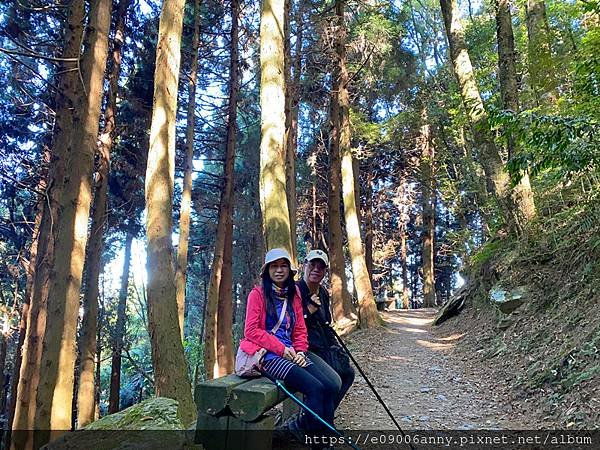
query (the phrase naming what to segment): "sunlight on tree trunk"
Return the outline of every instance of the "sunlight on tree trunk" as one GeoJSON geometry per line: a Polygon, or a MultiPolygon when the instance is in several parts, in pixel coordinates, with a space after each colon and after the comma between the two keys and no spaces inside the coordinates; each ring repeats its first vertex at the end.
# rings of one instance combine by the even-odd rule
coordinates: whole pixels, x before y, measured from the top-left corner
{"type": "Polygon", "coordinates": [[[286,188],[285,120],[284,18],[284,0],[263,0],[261,9],[260,43],[261,84],[260,89],[261,116],[260,181],[261,207],[263,218],[263,231],[267,250],[278,247],[292,253],[291,230],[286,188]]]}
{"type": "Polygon", "coordinates": [[[53,279],[48,296],[48,316],[40,367],[44,375],[38,386],[35,421],[35,429],[44,430],[35,436],[35,446],[42,445],[50,439],[50,430],[58,430],[53,435],[58,435],[71,428],[72,409],[64,405],[72,405],[79,299],[85,254],[92,189],[91,183],[98,133],[104,76],[108,52],[108,36],[111,20],[112,2],[108,0],[91,1],[89,14],[90,22],[86,39],[87,43],[81,65],[84,92],[77,105],[72,138],[72,148],[69,158],[61,203],[62,210],[56,225],[58,230],[55,248],[53,279]]]}
{"type": "Polygon", "coordinates": [[[516,202],[511,192],[509,176],[505,170],[497,148],[494,142],[488,121],[488,117],[476,83],[473,69],[465,41],[464,30],[460,20],[457,0],[440,0],[450,51],[454,72],[459,85],[464,106],[472,127],[474,139],[479,148],[479,159],[485,173],[488,192],[494,196],[498,202],[500,210],[508,227],[518,235],[524,224],[516,222],[515,217],[526,216],[520,212],[515,214],[516,210],[523,210],[526,206],[516,202]]]}
{"type": "MultiPolygon", "coordinates": [[[[337,1],[335,9],[337,22],[335,49],[338,63],[333,73],[332,112],[333,131],[330,160],[332,176],[330,189],[336,191],[337,199],[330,198],[330,211],[330,223],[335,220],[340,231],[340,240],[336,246],[332,235],[331,252],[336,252],[335,257],[340,258],[337,264],[341,263],[338,270],[342,272],[345,268],[343,256],[343,245],[341,239],[341,216],[339,218],[340,186],[343,190],[343,200],[346,222],[346,228],[349,244],[354,284],[358,297],[360,327],[368,327],[377,323],[377,313],[363,251],[356,207],[356,202],[354,190],[355,184],[350,146],[349,100],[347,89],[348,75],[346,64],[346,31],[344,21],[344,1],[337,1]],[[337,206],[337,220],[331,212],[331,208],[337,206]],[[337,177],[341,176],[342,183],[333,180],[334,170],[337,177]]],[[[352,313],[352,305],[349,300],[349,296],[342,296],[342,310],[344,316],[349,317],[352,313]]],[[[345,285],[345,277],[341,280],[345,285]]],[[[331,235],[336,234],[330,229],[331,235]]]]}
{"type": "MultiPolygon", "coordinates": [[[[67,157],[71,150],[71,136],[73,128],[73,118],[79,94],[79,80],[75,62],[63,62],[60,67],[62,72],[59,85],[60,92],[56,96],[56,114],[50,167],[48,173],[48,199],[44,203],[44,209],[40,229],[31,300],[28,313],[25,343],[22,352],[22,360],[12,430],[24,430],[14,434],[11,443],[11,449],[28,449],[33,447],[33,431],[36,409],[36,398],[40,375],[40,365],[46,322],[48,293],[50,286],[52,268],[54,260],[54,249],[57,232],[58,212],[63,190],[63,181],[65,174],[67,157]]],[[[63,54],[64,58],[79,58],[84,19],[84,0],[76,0],[71,3],[68,13],[68,20],[65,32],[65,43],[63,54]]]]}
{"type": "Polygon", "coordinates": [[[81,428],[94,421],[95,411],[95,379],[94,375],[97,340],[98,307],[100,262],[104,245],[104,238],[106,219],[106,208],[110,159],[116,125],[116,105],[118,86],[118,80],[120,72],[125,29],[125,16],[132,0],[121,0],[118,6],[112,52],[112,65],[109,77],[109,86],[105,115],[105,124],[99,139],[100,143],[98,151],[98,179],[95,193],[86,265],[84,286],[86,286],[83,302],[84,310],[79,348],[80,368],[79,382],[77,396],[77,427],[81,428]]]}
{"type": "Polygon", "coordinates": [[[175,161],[175,146],[177,95],[181,56],[180,50],[185,0],[174,0],[163,4],[159,25],[154,86],[154,99],[146,177],[147,235],[147,261],[148,281],[147,290],[149,317],[149,326],[156,395],[174,399],[179,402],[178,412],[183,423],[187,426],[195,419],[196,414],[179,327],[173,258],[172,235],[173,230],[172,219],[175,161]]]}
{"type": "Polygon", "coordinates": [[[190,221],[192,205],[192,180],[195,134],[195,117],[198,63],[199,40],[201,19],[200,10],[200,0],[194,0],[194,32],[192,41],[190,70],[188,84],[188,98],[186,140],[185,146],[186,150],[184,175],[180,210],[179,237],[177,255],[176,284],[178,315],[179,325],[182,341],[184,340],[184,322],[185,310],[187,269],[188,263],[188,245],[190,230],[190,221]]]}

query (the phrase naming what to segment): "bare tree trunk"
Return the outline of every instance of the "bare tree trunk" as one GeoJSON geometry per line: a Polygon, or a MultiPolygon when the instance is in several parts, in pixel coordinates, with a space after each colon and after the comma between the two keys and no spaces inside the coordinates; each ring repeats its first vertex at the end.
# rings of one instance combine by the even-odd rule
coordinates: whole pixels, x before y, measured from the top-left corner
{"type": "MultiPolygon", "coordinates": [[[[10,449],[11,435],[17,401],[17,396],[20,372],[23,358],[25,339],[27,334],[29,311],[32,299],[36,271],[36,267],[42,220],[44,215],[47,214],[46,203],[46,199],[44,195],[39,195],[36,208],[37,207],[29,253],[29,259],[25,265],[26,275],[26,283],[24,299],[22,304],[19,325],[19,335],[12,372],[10,391],[10,401],[6,415],[7,419],[6,427],[3,442],[3,448],[10,449]]],[[[47,188],[48,174],[48,170],[44,170],[40,178],[38,189],[39,192],[45,192],[47,188]]],[[[43,154],[43,164],[48,165],[50,158],[50,151],[46,150],[43,154]]],[[[49,237],[44,238],[47,241],[49,237]]]]}
{"type": "Polygon", "coordinates": [[[171,236],[173,230],[172,217],[174,181],[177,97],[181,55],[180,50],[185,0],[175,0],[163,3],[159,25],[154,86],[154,99],[146,177],[147,233],[147,260],[148,282],[147,289],[149,326],[156,395],[174,399],[179,402],[178,412],[185,426],[194,421],[196,415],[179,326],[171,236]]]}
{"type": "Polygon", "coordinates": [[[57,232],[58,210],[61,199],[67,158],[71,150],[71,137],[79,84],[78,74],[74,60],[78,60],[80,55],[80,45],[83,33],[84,11],[84,0],[75,0],[70,5],[65,32],[65,44],[62,56],[67,60],[62,62],[60,68],[59,91],[56,98],[56,112],[54,128],[51,161],[46,161],[49,165],[46,192],[47,197],[43,199],[43,210],[38,237],[36,260],[30,260],[34,267],[32,292],[26,319],[27,326],[24,345],[22,349],[22,362],[20,370],[12,430],[23,430],[14,434],[11,443],[11,449],[28,449],[33,447],[33,435],[37,390],[40,377],[40,363],[46,323],[48,292],[50,287],[51,271],[54,264],[54,248],[57,232]]]}
{"type": "Polygon", "coordinates": [[[81,64],[84,94],[77,105],[72,140],[72,146],[61,204],[62,210],[58,222],[53,278],[48,297],[48,316],[51,326],[47,326],[45,336],[40,367],[44,375],[38,387],[36,406],[35,428],[42,431],[36,434],[35,446],[43,445],[51,438],[49,430],[57,430],[57,436],[71,427],[71,409],[66,407],[72,398],[73,392],[76,338],[79,307],[79,299],[86,245],[89,214],[92,193],[91,179],[97,142],[104,76],[108,52],[108,35],[110,27],[112,4],[110,0],[91,1],[89,13],[90,20],[87,41],[81,64]]]}
{"type": "Polygon", "coordinates": [[[333,92],[331,102],[331,115],[332,129],[330,143],[328,201],[328,225],[329,237],[328,241],[330,265],[330,280],[331,298],[333,317],[335,321],[352,317],[353,309],[350,295],[347,288],[341,220],[341,186],[342,182],[341,175],[341,162],[339,146],[340,119],[339,104],[336,98],[338,93],[333,92]]]}
{"type": "Polygon", "coordinates": [[[295,178],[296,174],[296,149],[292,147],[292,111],[291,113],[295,85],[293,87],[291,69],[291,35],[290,30],[291,0],[285,0],[284,5],[284,63],[285,85],[285,130],[284,149],[286,161],[286,191],[290,224],[291,236],[291,255],[294,266],[297,264],[296,221],[296,182],[295,178]]]}
{"type": "MultiPolygon", "coordinates": [[[[509,6],[509,0],[496,0],[496,14],[500,88],[504,110],[511,110],[515,113],[519,113],[519,94],[516,65],[516,55],[512,22],[509,6]]],[[[526,223],[535,217],[536,212],[533,193],[530,184],[529,176],[526,172],[521,180],[513,189],[512,195],[515,203],[521,205],[521,209],[513,212],[524,216],[515,218],[518,223],[526,223]]],[[[515,143],[513,138],[509,137],[507,150],[509,159],[513,156],[515,149],[515,143]]]]}
{"type": "MultiPolygon", "coordinates": [[[[94,392],[94,421],[100,419],[100,407],[101,379],[101,366],[102,348],[100,344],[101,332],[101,327],[98,325],[96,338],[97,342],[95,359],[96,371],[95,369],[94,392]]],[[[102,311],[99,316],[102,317],[102,311]]],[[[100,319],[98,323],[101,323],[100,319]]]]}
{"type": "Polygon", "coordinates": [[[436,303],[435,276],[434,258],[435,250],[435,188],[434,165],[434,149],[432,145],[432,141],[427,106],[423,104],[421,112],[421,125],[419,139],[419,146],[421,150],[421,163],[420,165],[422,193],[423,235],[422,241],[423,245],[422,249],[423,267],[423,295],[424,307],[434,307],[436,303]]]}
{"type": "Polygon", "coordinates": [[[526,19],[528,35],[528,54],[530,83],[535,95],[538,105],[549,106],[554,105],[558,99],[557,83],[553,58],[551,51],[551,36],[546,11],[545,0],[527,0],[526,5],[526,19]]]}
{"type": "Polygon", "coordinates": [[[192,42],[190,71],[188,83],[188,102],[187,117],[185,166],[180,214],[178,252],[177,250],[176,284],[179,326],[182,340],[184,339],[184,324],[186,289],[186,278],[188,262],[188,246],[192,200],[192,179],[195,135],[195,113],[198,64],[198,56],[201,18],[200,11],[200,0],[194,0],[194,33],[192,42]]]}
{"type": "Polygon", "coordinates": [[[373,191],[374,175],[373,171],[369,169],[367,176],[365,194],[366,201],[364,206],[365,210],[364,222],[365,236],[365,259],[371,282],[375,290],[376,288],[374,281],[373,241],[373,191]]]}
{"type": "Polygon", "coordinates": [[[109,172],[110,168],[110,158],[116,126],[116,104],[125,30],[125,16],[132,0],[120,0],[117,10],[115,29],[112,52],[112,65],[109,77],[109,88],[105,113],[105,125],[100,135],[98,153],[98,176],[94,200],[90,240],[86,262],[88,268],[85,272],[86,280],[84,284],[86,288],[83,301],[84,311],[79,352],[80,358],[80,366],[79,383],[77,395],[77,426],[81,428],[94,421],[95,411],[95,382],[94,375],[97,339],[98,306],[100,262],[104,246],[104,236],[106,220],[106,208],[109,172]]]}
{"type": "Polygon", "coordinates": [[[344,21],[344,0],[337,0],[335,8],[337,19],[337,31],[335,48],[338,60],[338,65],[333,76],[337,94],[334,101],[338,103],[339,125],[339,133],[335,136],[339,139],[338,148],[342,158],[341,167],[343,197],[346,231],[348,239],[354,284],[358,298],[358,308],[361,329],[379,325],[380,321],[372,290],[369,274],[366,265],[358,217],[358,204],[355,191],[355,181],[359,174],[354,172],[353,158],[351,153],[350,140],[349,97],[347,85],[349,78],[346,66],[346,31],[344,21]]]}
{"type": "Polygon", "coordinates": [[[440,0],[441,7],[450,49],[450,54],[455,74],[459,84],[464,105],[472,127],[474,138],[479,147],[479,158],[485,172],[488,191],[496,197],[506,223],[512,231],[519,234],[525,224],[517,219],[526,216],[524,212],[528,206],[512,195],[508,173],[504,170],[501,158],[492,136],[488,121],[488,116],[475,81],[475,77],[466,45],[463,26],[460,21],[457,0],[440,0]]]}
{"type": "Polygon", "coordinates": [[[224,173],[225,186],[222,192],[220,203],[214,255],[207,298],[207,303],[205,327],[205,344],[204,359],[207,378],[212,379],[233,371],[232,316],[232,284],[231,265],[234,189],[234,170],[236,141],[237,99],[239,90],[238,73],[238,24],[239,4],[237,0],[232,0],[231,5],[232,16],[230,81],[228,111],[227,145],[226,149],[224,173]],[[225,262],[225,255],[229,258],[229,262],[225,262]]]}
{"type": "Polygon", "coordinates": [[[284,18],[284,0],[263,0],[261,11],[260,40],[261,83],[260,88],[261,110],[261,142],[260,179],[261,209],[263,217],[263,231],[267,250],[274,248],[283,248],[292,253],[292,242],[286,187],[285,118],[285,84],[284,45],[285,37],[283,32],[284,18]]]}
{"type": "Polygon", "coordinates": [[[117,313],[117,320],[112,345],[111,375],[110,382],[109,402],[108,413],[112,414],[120,411],[120,384],[121,366],[123,343],[126,330],[126,305],[127,301],[130,272],[131,251],[133,235],[129,230],[126,237],[125,246],[124,263],[122,272],[117,313]]]}

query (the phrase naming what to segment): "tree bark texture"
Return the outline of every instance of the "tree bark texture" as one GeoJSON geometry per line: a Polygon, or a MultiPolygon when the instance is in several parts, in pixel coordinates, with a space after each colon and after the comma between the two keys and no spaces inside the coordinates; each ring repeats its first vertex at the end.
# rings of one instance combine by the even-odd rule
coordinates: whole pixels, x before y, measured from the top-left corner
{"type": "Polygon", "coordinates": [[[285,52],[284,57],[286,88],[286,95],[285,114],[286,118],[285,135],[286,171],[286,189],[290,220],[292,247],[292,258],[294,264],[298,264],[297,245],[297,229],[296,165],[298,121],[299,88],[302,53],[302,2],[298,3],[295,14],[296,32],[295,51],[292,57],[291,44],[290,19],[292,12],[291,0],[285,0],[285,52]]]}
{"type": "Polygon", "coordinates": [[[338,0],[335,7],[337,19],[337,31],[335,47],[338,65],[333,76],[334,81],[335,101],[338,105],[339,120],[338,118],[339,132],[335,135],[339,141],[337,146],[341,157],[341,172],[346,231],[348,239],[354,284],[358,298],[358,310],[361,329],[379,325],[379,318],[372,290],[369,274],[366,265],[358,217],[357,202],[355,191],[355,179],[360,174],[353,172],[354,165],[350,145],[350,129],[348,84],[349,78],[346,63],[346,31],[344,21],[344,1],[338,0]]]}
{"type": "Polygon", "coordinates": [[[533,88],[534,94],[539,106],[550,106],[555,104],[558,99],[557,83],[554,63],[551,50],[551,36],[547,18],[545,0],[526,0],[526,18],[528,38],[528,64],[530,79],[530,84],[533,88]]]}
{"type": "Polygon", "coordinates": [[[177,255],[176,280],[177,303],[179,324],[182,342],[184,338],[184,325],[187,271],[188,261],[188,247],[192,201],[192,180],[195,134],[195,100],[197,88],[198,58],[201,19],[200,10],[200,0],[194,0],[194,32],[192,41],[190,71],[188,83],[188,101],[187,116],[185,166],[180,212],[179,237],[177,255]]]}
{"type": "MultiPolygon", "coordinates": [[[[351,317],[353,312],[353,306],[347,286],[341,219],[342,185],[340,147],[340,107],[338,98],[339,76],[333,78],[335,84],[332,87],[330,112],[331,122],[331,133],[329,147],[328,225],[328,240],[330,267],[330,283],[333,317],[335,321],[351,317]]],[[[316,212],[316,195],[314,195],[314,208],[316,212]]],[[[317,175],[315,171],[315,184],[317,175]]]]}
{"type": "MultiPolygon", "coordinates": [[[[517,79],[516,60],[516,55],[512,22],[509,6],[509,0],[496,0],[496,15],[499,67],[499,77],[503,108],[518,113],[520,108],[519,103],[519,91],[517,79]]],[[[519,224],[524,224],[534,218],[536,213],[534,198],[529,179],[529,175],[525,173],[519,182],[512,190],[513,202],[522,206],[513,212],[518,216],[514,220],[519,224]]],[[[513,138],[509,137],[507,150],[509,159],[515,154],[515,143],[513,138]]]]}
{"type": "Polygon", "coordinates": [[[434,164],[434,149],[432,145],[432,140],[428,114],[426,105],[423,104],[421,114],[421,124],[418,144],[421,151],[421,159],[420,166],[422,193],[422,216],[423,230],[422,237],[423,281],[423,307],[435,307],[436,303],[435,274],[434,258],[435,254],[435,187],[434,164]]]}
{"type": "MultiPolygon", "coordinates": [[[[6,414],[7,420],[3,442],[5,450],[10,448],[11,438],[11,434],[15,413],[20,374],[25,348],[25,342],[28,326],[29,312],[32,299],[36,270],[36,266],[40,237],[41,226],[44,215],[48,213],[46,206],[47,198],[43,195],[39,195],[36,207],[36,213],[29,253],[29,258],[25,267],[26,273],[26,282],[24,298],[21,309],[19,324],[19,336],[17,344],[11,377],[10,394],[10,400],[6,414]]],[[[47,189],[48,173],[47,166],[50,162],[51,154],[49,150],[43,152],[43,164],[47,167],[43,171],[38,186],[38,191],[44,193],[47,189]]]]}
{"type": "Polygon", "coordinates": [[[86,290],[84,294],[83,304],[84,312],[82,323],[80,344],[79,348],[80,366],[79,383],[77,397],[77,424],[80,429],[95,420],[95,380],[94,375],[97,340],[98,308],[100,263],[104,245],[104,235],[106,224],[106,209],[110,159],[116,127],[116,105],[125,33],[125,17],[132,0],[120,0],[117,8],[116,19],[111,57],[111,65],[109,77],[109,87],[104,117],[105,123],[99,139],[100,143],[98,150],[98,176],[94,198],[91,230],[86,261],[85,282],[86,290]]]}
{"type": "Polygon", "coordinates": [[[261,119],[260,181],[261,207],[263,218],[263,227],[266,249],[283,248],[292,253],[291,230],[286,188],[285,118],[285,78],[284,55],[284,0],[263,0],[261,9],[260,42],[261,83],[260,87],[261,119]]]}
{"type": "Polygon", "coordinates": [[[476,83],[472,65],[467,49],[464,33],[464,29],[460,21],[457,0],[440,0],[450,51],[450,55],[454,72],[460,87],[462,99],[473,130],[473,135],[479,151],[479,159],[485,173],[488,192],[495,197],[503,217],[510,229],[519,234],[523,224],[516,219],[524,214],[514,212],[527,209],[527,205],[519,203],[519,199],[512,196],[509,177],[503,166],[501,158],[492,136],[488,121],[488,117],[476,83]]]}
{"type": "Polygon", "coordinates": [[[206,309],[205,326],[205,342],[204,361],[208,380],[233,372],[232,303],[232,249],[235,151],[236,141],[237,100],[239,88],[238,77],[238,24],[239,4],[237,0],[232,0],[231,5],[232,13],[230,79],[228,115],[227,141],[224,172],[225,185],[221,196],[214,255],[209,284],[206,309]]]}
{"type": "Polygon", "coordinates": [[[163,3],[159,25],[154,84],[154,99],[145,185],[145,193],[147,209],[147,260],[148,282],[147,287],[149,326],[156,395],[174,399],[179,402],[178,411],[184,424],[189,425],[196,416],[179,327],[171,236],[173,231],[172,216],[174,182],[177,97],[181,55],[180,50],[185,0],[174,0],[163,3]]]}
{"type": "MultiPolygon", "coordinates": [[[[79,93],[79,80],[76,62],[63,61],[59,69],[60,77],[55,109],[56,113],[53,134],[52,153],[48,171],[46,192],[38,237],[37,257],[31,262],[35,265],[31,298],[27,318],[27,327],[24,345],[22,349],[22,362],[20,370],[12,429],[21,431],[13,435],[11,442],[11,449],[28,449],[33,447],[33,433],[37,392],[40,376],[40,363],[46,323],[48,292],[50,287],[51,271],[54,264],[54,249],[57,232],[58,215],[63,189],[67,158],[71,151],[71,137],[76,104],[79,93]]],[[[65,32],[64,58],[78,59],[80,55],[80,46],[83,33],[84,13],[84,0],[75,0],[70,4],[65,32]]]]}
{"type": "Polygon", "coordinates": [[[122,351],[126,329],[126,309],[130,274],[131,250],[133,238],[133,234],[129,232],[126,237],[124,258],[117,312],[117,319],[112,344],[111,373],[110,384],[108,413],[112,414],[120,411],[120,390],[121,384],[120,380],[121,372],[122,351]]]}
{"type": "MultiPolygon", "coordinates": [[[[67,407],[73,395],[74,370],[76,351],[76,339],[79,308],[79,299],[82,277],[92,193],[91,178],[93,172],[104,78],[108,51],[108,36],[111,20],[112,2],[108,0],[91,1],[89,13],[90,21],[81,65],[83,86],[78,87],[84,92],[77,104],[73,125],[72,146],[68,161],[61,204],[62,210],[57,223],[58,231],[56,240],[52,282],[48,296],[48,324],[45,335],[40,368],[44,375],[38,387],[36,406],[35,427],[39,430],[57,430],[57,436],[71,427],[71,408],[67,407]]],[[[44,444],[50,437],[50,433],[42,432],[36,435],[35,445],[44,444]]]]}
{"type": "Polygon", "coordinates": [[[373,246],[373,192],[374,174],[370,167],[367,176],[365,191],[365,203],[364,207],[365,211],[364,219],[365,241],[365,259],[371,282],[375,290],[374,275],[373,246]]]}

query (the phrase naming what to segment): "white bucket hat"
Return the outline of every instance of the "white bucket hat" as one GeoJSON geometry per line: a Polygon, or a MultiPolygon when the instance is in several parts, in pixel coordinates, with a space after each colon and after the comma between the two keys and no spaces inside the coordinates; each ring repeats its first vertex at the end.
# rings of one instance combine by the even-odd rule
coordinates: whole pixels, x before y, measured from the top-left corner
{"type": "Polygon", "coordinates": [[[262,276],[268,264],[272,262],[282,258],[287,260],[290,266],[290,270],[292,275],[296,275],[297,269],[293,266],[290,255],[285,249],[281,248],[275,248],[268,251],[265,256],[265,260],[263,265],[260,270],[260,275],[262,276]]]}
{"type": "Polygon", "coordinates": [[[329,267],[329,260],[327,255],[324,251],[320,250],[312,250],[306,255],[305,262],[309,262],[315,259],[317,259],[322,260],[325,264],[326,267],[329,267]]]}

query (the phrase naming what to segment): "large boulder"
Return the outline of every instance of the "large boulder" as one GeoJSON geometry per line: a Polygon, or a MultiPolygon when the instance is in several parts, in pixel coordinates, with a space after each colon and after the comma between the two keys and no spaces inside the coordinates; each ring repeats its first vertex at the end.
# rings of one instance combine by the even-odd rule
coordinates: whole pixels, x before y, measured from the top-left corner
{"type": "Polygon", "coordinates": [[[517,288],[507,289],[499,285],[495,285],[490,291],[489,296],[491,303],[495,305],[503,314],[510,314],[522,305],[524,304],[528,297],[527,289],[523,286],[515,287],[517,288]]]}
{"type": "Polygon", "coordinates": [[[193,438],[193,432],[186,432],[177,412],[178,402],[172,399],[156,397],[144,401],[117,413],[103,417],[80,430],[70,432],[47,444],[44,448],[51,450],[83,449],[106,450],[121,450],[148,449],[153,450],[189,448],[189,443],[193,438]]]}

